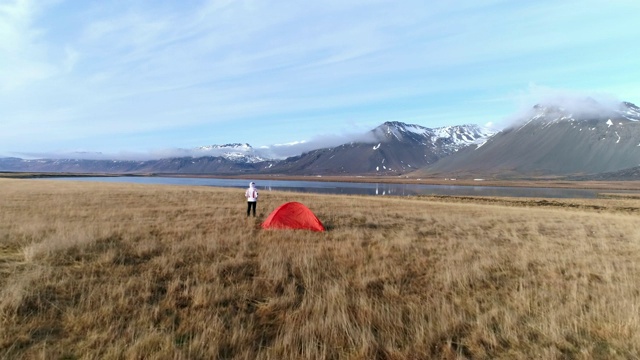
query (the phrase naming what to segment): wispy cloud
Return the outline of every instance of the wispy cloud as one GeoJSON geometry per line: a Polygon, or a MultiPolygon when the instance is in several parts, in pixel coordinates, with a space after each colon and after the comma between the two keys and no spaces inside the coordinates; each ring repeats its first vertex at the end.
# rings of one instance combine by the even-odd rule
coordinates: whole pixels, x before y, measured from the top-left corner
{"type": "Polygon", "coordinates": [[[0,0],[0,152],[70,148],[117,152],[124,148],[138,151],[165,146],[182,147],[205,143],[246,142],[258,145],[306,139],[309,144],[320,134],[348,129],[353,124],[371,128],[386,120],[416,119],[422,125],[434,127],[459,123],[496,121],[517,108],[517,92],[532,82],[558,88],[603,89],[625,88],[625,95],[639,93],[632,79],[639,73],[634,62],[640,51],[631,45],[640,34],[633,19],[618,16],[640,10],[640,3],[623,1],[602,3],[595,0],[558,2],[527,2],[499,0],[429,1],[352,0],[305,3],[248,0],[171,2],[108,2],[0,0]]]}
{"type": "Polygon", "coordinates": [[[17,0],[15,1],[4,1],[0,3],[0,93],[13,90],[23,85],[50,77],[58,71],[54,64],[49,63],[47,56],[47,46],[42,39],[44,30],[34,25],[35,18],[40,15],[42,8],[39,6],[46,6],[46,1],[41,2],[26,0],[17,0]]]}

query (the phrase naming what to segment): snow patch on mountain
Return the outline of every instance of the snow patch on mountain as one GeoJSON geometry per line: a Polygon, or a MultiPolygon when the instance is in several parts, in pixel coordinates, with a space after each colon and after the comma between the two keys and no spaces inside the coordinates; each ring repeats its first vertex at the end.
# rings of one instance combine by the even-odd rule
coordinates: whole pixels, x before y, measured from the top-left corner
{"type": "Polygon", "coordinates": [[[456,126],[449,126],[433,129],[434,134],[432,137],[432,141],[443,140],[451,141],[454,147],[463,147],[471,145],[484,143],[488,138],[496,134],[497,131],[476,125],[460,125],[456,126]]]}
{"type": "Polygon", "coordinates": [[[632,103],[628,102],[622,102],[620,112],[622,116],[629,120],[636,121],[640,121],[640,107],[639,107],[632,103]]]}
{"type": "Polygon", "coordinates": [[[267,158],[262,156],[250,145],[246,143],[243,144],[239,143],[233,143],[231,144],[202,146],[195,148],[192,156],[213,156],[222,157],[228,160],[238,163],[255,163],[270,160],[267,158]]]}
{"type": "Polygon", "coordinates": [[[426,145],[430,144],[436,147],[436,143],[452,151],[456,151],[463,147],[471,145],[484,143],[489,138],[498,132],[488,128],[473,124],[440,127],[436,128],[429,128],[413,124],[407,124],[400,122],[386,122],[373,131],[379,140],[386,141],[394,138],[400,141],[412,140],[421,144],[426,145]]]}
{"type": "Polygon", "coordinates": [[[430,129],[417,125],[404,124],[404,130],[406,131],[415,133],[421,135],[425,135],[429,134],[430,129]]]}

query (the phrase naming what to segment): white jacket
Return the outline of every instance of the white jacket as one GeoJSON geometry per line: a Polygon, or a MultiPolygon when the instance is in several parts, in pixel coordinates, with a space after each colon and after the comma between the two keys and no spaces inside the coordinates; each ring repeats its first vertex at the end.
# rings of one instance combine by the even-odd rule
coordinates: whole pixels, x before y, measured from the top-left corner
{"type": "Polygon", "coordinates": [[[251,183],[249,188],[245,191],[245,198],[246,196],[248,202],[256,202],[258,199],[258,192],[253,183],[251,183]]]}

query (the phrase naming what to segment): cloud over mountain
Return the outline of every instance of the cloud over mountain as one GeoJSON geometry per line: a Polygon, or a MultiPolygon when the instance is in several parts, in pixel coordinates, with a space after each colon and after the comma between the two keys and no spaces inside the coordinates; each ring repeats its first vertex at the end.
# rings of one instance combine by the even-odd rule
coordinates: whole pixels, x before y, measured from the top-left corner
{"type": "Polygon", "coordinates": [[[530,119],[544,112],[548,114],[571,116],[575,118],[592,118],[596,119],[608,117],[614,117],[627,110],[624,106],[623,102],[613,95],[605,93],[600,93],[596,92],[590,93],[564,89],[557,89],[543,86],[531,85],[527,93],[519,94],[520,110],[502,120],[502,127],[507,128],[516,125],[520,122],[530,119]]]}
{"type": "Polygon", "coordinates": [[[358,134],[353,133],[331,134],[326,134],[315,136],[308,140],[283,144],[277,144],[259,148],[258,151],[268,157],[279,159],[295,156],[314,150],[324,148],[328,148],[350,143],[367,143],[376,141],[375,136],[369,132],[358,134]]]}
{"type": "Polygon", "coordinates": [[[442,159],[432,166],[422,170],[422,175],[455,176],[471,176],[505,178],[514,177],[553,177],[570,175],[583,176],[607,172],[627,174],[626,169],[637,167],[640,156],[640,108],[629,102],[612,103],[600,98],[600,102],[592,97],[554,97],[532,107],[511,125],[494,136],[481,146],[475,148],[471,147],[453,155],[442,159]]]}

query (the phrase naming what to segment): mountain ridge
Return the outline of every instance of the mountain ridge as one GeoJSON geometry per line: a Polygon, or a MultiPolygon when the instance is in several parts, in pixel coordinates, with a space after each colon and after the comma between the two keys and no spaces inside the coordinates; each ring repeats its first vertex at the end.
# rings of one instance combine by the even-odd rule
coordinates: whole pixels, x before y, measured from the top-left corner
{"type": "Polygon", "coordinates": [[[266,157],[247,143],[232,143],[220,145],[209,145],[197,147],[191,150],[177,149],[190,156],[177,156],[145,161],[125,160],[48,159],[27,160],[16,158],[0,159],[0,170],[19,171],[135,173],[174,173],[213,174],[228,175],[265,172],[270,174],[277,173],[322,175],[327,174],[399,174],[416,169],[425,164],[435,162],[441,157],[456,151],[477,141],[483,141],[494,132],[476,125],[460,125],[432,129],[418,125],[398,122],[386,122],[367,133],[363,138],[368,140],[354,141],[337,146],[312,150],[299,155],[280,160],[266,157]],[[365,168],[359,165],[363,163],[371,164],[365,168]],[[359,152],[353,149],[365,150],[359,152]]]}
{"type": "Polygon", "coordinates": [[[268,172],[273,173],[283,173],[301,175],[323,174],[340,175],[355,174],[364,175],[401,175],[435,162],[441,158],[479,141],[483,141],[495,132],[477,125],[462,125],[438,128],[433,129],[413,124],[407,124],[400,122],[385,122],[367,133],[369,141],[352,142],[333,147],[313,150],[274,165],[268,172]]]}
{"type": "Polygon", "coordinates": [[[493,136],[484,145],[477,147],[469,147],[460,153],[444,158],[434,165],[417,171],[414,176],[477,176],[506,178],[528,176],[576,176],[618,171],[640,165],[640,109],[632,103],[621,103],[620,108],[606,109],[599,104],[594,107],[597,111],[577,113],[560,107],[535,105],[528,115],[493,136]]]}

